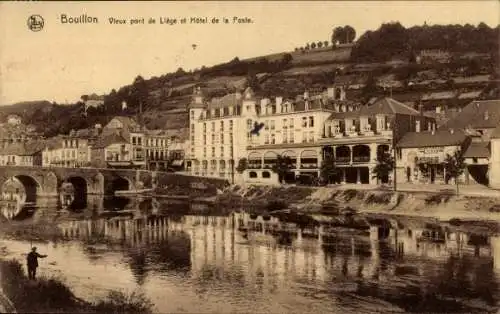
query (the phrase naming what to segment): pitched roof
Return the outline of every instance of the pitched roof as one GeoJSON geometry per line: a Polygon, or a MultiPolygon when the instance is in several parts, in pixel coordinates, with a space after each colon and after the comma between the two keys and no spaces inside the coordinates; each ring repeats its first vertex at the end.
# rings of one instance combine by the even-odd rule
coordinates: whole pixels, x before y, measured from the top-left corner
{"type": "Polygon", "coordinates": [[[402,139],[398,142],[396,146],[402,148],[411,148],[428,147],[451,146],[455,146],[460,145],[468,138],[464,131],[460,130],[455,130],[452,132],[449,130],[439,130],[434,132],[427,131],[423,132],[410,132],[405,134],[402,139]]]}
{"type": "Polygon", "coordinates": [[[464,154],[464,157],[469,158],[475,157],[484,158],[489,158],[490,156],[489,146],[489,142],[484,141],[482,142],[472,142],[467,149],[464,154]]]}
{"type": "MultiPolygon", "coordinates": [[[[124,116],[116,116],[112,118],[112,120],[116,119],[122,123],[124,129],[135,129],[140,127],[139,123],[134,119],[132,117],[124,116]]],[[[109,124],[109,122],[107,126],[106,124],[106,128],[109,124]]]]}
{"type": "Polygon", "coordinates": [[[232,106],[235,106],[241,103],[242,99],[243,96],[239,93],[231,93],[219,98],[214,98],[210,101],[208,106],[210,109],[214,108],[220,108],[232,106]]]}
{"type": "Polygon", "coordinates": [[[496,128],[500,123],[500,98],[495,100],[475,101],[470,103],[462,109],[462,111],[453,118],[449,120],[446,124],[441,127],[443,129],[461,129],[472,128],[476,129],[489,128],[496,128]]]}
{"type": "Polygon", "coordinates": [[[127,144],[128,142],[127,140],[120,135],[115,133],[111,133],[111,134],[100,137],[96,142],[93,148],[104,148],[112,144],[127,144]]]}
{"type": "Polygon", "coordinates": [[[366,115],[370,116],[378,114],[393,114],[416,115],[420,115],[419,111],[406,105],[391,98],[386,97],[378,99],[372,105],[368,106],[361,107],[360,111],[360,115],[366,115]]]}

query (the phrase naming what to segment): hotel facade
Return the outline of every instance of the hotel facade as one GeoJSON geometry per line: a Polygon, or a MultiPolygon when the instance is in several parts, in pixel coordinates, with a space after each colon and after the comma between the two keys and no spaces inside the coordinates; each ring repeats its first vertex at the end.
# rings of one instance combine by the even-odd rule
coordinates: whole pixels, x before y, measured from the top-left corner
{"type": "Polygon", "coordinates": [[[377,150],[392,150],[394,140],[401,138],[405,133],[427,127],[429,130],[435,128],[435,121],[412,108],[389,98],[381,98],[369,106],[347,100],[344,86],[333,86],[325,91],[314,94],[307,92],[292,99],[277,97],[273,100],[266,98],[257,98],[251,89],[247,89],[242,93],[229,94],[221,98],[205,101],[201,89],[196,89],[190,109],[190,150],[186,155],[188,171],[193,175],[220,177],[241,182],[273,184],[279,183],[277,176],[271,169],[279,156],[291,158],[292,167],[284,179],[288,182],[294,182],[303,177],[318,178],[325,154],[332,154],[335,158],[335,164],[341,170],[335,181],[350,183],[376,183],[371,173],[376,164],[377,150]],[[247,169],[240,174],[235,171],[239,161],[243,158],[247,159],[247,169]]]}

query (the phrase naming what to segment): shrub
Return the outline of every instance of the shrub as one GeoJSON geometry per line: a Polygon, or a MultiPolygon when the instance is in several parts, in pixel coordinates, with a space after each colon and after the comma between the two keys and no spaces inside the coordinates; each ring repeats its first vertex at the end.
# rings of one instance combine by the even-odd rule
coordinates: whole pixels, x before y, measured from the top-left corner
{"type": "Polygon", "coordinates": [[[349,201],[357,197],[359,198],[361,196],[362,198],[362,192],[354,189],[348,189],[344,191],[344,197],[345,201],[349,201]]]}
{"type": "Polygon", "coordinates": [[[106,313],[153,313],[154,306],[143,294],[134,292],[129,295],[124,294],[123,292],[115,291],[111,291],[108,296],[106,300],[101,301],[97,303],[92,307],[95,312],[106,313]]]}
{"type": "Polygon", "coordinates": [[[389,204],[391,201],[392,197],[392,193],[385,193],[381,194],[370,194],[366,200],[366,203],[369,204],[374,204],[372,203],[379,204],[389,204]]]}

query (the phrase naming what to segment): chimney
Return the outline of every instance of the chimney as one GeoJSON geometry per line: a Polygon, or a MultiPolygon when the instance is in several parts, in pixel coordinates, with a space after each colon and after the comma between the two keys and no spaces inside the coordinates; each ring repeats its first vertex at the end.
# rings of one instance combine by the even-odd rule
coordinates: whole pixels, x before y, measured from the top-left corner
{"type": "Polygon", "coordinates": [[[454,134],[454,129],[451,129],[449,130],[450,134],[454,134]]]}
{"type": "Polygon", "coordinates": [[[490,112],[486,111],[484,113],[484,120],[488,120],[489,118],[489,113],[490,112]]]}
{"type": "Polygon", "coordinates": [[[276,107],[276,111],[277,113],[281,113],[282,111],[282,107],[283,97],[280,96],[275,98],[276,107]]]}

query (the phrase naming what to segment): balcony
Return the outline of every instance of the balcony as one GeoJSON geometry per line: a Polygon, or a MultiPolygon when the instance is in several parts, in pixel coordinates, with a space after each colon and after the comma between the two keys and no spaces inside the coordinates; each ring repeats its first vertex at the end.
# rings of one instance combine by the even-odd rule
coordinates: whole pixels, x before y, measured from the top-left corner
{"type": "Polygon", "coordinates": [[[302,163],[304,164],[300,164],[300,169],[318,169],[318,167],[317,163],[302,163]]]}

